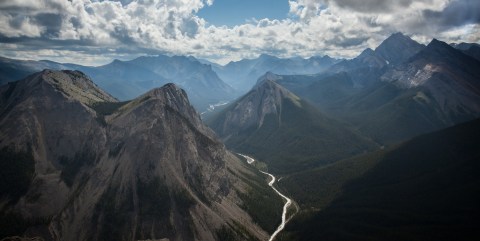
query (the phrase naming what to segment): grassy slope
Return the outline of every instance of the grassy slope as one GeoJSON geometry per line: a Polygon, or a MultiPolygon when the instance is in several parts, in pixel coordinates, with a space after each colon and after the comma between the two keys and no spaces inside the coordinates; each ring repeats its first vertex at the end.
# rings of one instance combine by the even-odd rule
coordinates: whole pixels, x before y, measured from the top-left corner
{"type": "Polygon", "coordinates": [[[467,123],[430,134],[426,134],[388,150],[336,163],[331,166],[302,173],[284,180],[285,186],[303,206],[313,206],[324,209],[311,216],[301,215],[287,227],[290,237],[295,237],[299,240],[478,240],[480,236],[477,225],[480,214],[480,179],[478,175],[480,167],[480,119],[467,123]],[[317,198],[308,198],[313,195],[317,198]]]}

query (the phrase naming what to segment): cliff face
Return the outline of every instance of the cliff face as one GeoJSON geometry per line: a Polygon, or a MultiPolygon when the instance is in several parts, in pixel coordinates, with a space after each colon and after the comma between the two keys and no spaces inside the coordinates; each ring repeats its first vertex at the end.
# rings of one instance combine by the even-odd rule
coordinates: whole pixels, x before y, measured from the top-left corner
{"type": "Polygon", "coordinates": [[[58,240],[136,240],[155,239],[182,240],[222,240],[222,234],[228,233],[243,239],[265,239],[267,235],[252,219],[244,209],[247,205],[238,197],[256,187],[251,185],[267,186],[260,178],[246,184],[244,176],[258,176],[257,172],[249,168],[240,160],[226,150],[209,129],[202,124],[199,116],[190,104],[184,91],[173,84],[168,84],[161,88],[155,89],[129,102],[119,102],[98,88],[85,76],[79,72],[57,72],[47,70],[1,88],[0,148],[11,150],[15,153],[31,153],[34,165],[34,175],[26,175],[28,185],[23,193],[6,193],[0,196],[2,221],[9,215],[21,219],[25,224],[22,233],[31,236],[41,236],[58,240]],[[32,220],[43,220],[37,224],[32,220]]]}

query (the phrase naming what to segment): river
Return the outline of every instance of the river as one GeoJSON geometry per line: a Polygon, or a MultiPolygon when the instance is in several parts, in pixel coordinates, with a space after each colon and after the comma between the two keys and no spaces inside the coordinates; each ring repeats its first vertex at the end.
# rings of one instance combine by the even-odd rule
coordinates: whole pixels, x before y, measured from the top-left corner
{"type": "MultiPolygon", "coordinates": [[[[274,184],[276,180],[275,176],[269,173],[263,171],[259,171],[266,175],[270,176],[271,180],[268,184],[274,191],[286,201],[283,207],[282,216],[282,221],[273,234],[270,236],[269,241],[273,241],[278,234],[284,229],[285,225],[288,221],[286,218],[288,207],[292,204],[292,200],[277,190],[273,185],[274,184]]],[[[252,163],[256,160],[251,157],[238,153],[240,155],[246,158],[248,164],[254,164],[252,163]]]]}

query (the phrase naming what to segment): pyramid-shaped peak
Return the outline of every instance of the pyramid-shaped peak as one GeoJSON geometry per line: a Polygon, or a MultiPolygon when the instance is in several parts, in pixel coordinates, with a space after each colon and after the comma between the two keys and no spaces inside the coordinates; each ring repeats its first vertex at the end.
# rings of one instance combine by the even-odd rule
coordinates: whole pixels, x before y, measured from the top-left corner
{"type": "Polygon", "coordinates": [[[255,86],[259,86],[260,85],[266,81],[272,81],[274,82],[279,80],[283,78],[282,77],[270,71],[269,71],[257,79],[257,82],[255,86]]]}
{"type": "Polygon", "coordinates": [[[409,37],[399,32],[393,34],[382,42],[375,50],[375,52],[378,56],[383,58],[391,64],[398,64],[403,62],[407,60],[414,55],[419,52],[424,48],[424,45],[420,44],[409,37]]]}
{"type": "Polygon", "coordinates": [[[376,53],[370,48],[368,48],[362,51],[362,53],[356,58],[360,59],[371,56],[372,56],[376,53]]]}

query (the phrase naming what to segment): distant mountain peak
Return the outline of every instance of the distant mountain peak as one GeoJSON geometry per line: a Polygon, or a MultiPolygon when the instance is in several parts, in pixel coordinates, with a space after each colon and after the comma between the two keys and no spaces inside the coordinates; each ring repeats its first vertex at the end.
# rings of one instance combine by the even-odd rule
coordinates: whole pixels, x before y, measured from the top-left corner
{"type": "Polygon", "coordinates": [[[366,57],[374,55],[375,52],[370,48],[368,48],[362,51],[362,52],[357,58],[361,59],[366,57]]]}
{"type": "Polygon", "coordinates": [[[424,46],[413,40],[409,37],[399,32],[393,34],[383,41],[375,50],[376,55],[380,56],[384,59],[390,64],[398,64],[403,62],[407,60],[414,55],[422,50],[424,46]]]}
{"type": "Polygon", "coordinates": [[[439,40],[435,38],[433,38],[429,44],[428,43],[427,48],[434,48],[441,47],[443,48],[448,46],[449,47],[454,48],[452,47],[446,43],[439,40]]]}
{"type": "Polygon", "coordinates": [[[258,78],[257,82],[255,86],[261,85],[263,82],[268,81],[272,81],[274,82],[278,80],[282,79],[282,76],[276,74],[270,71],[267,72],[259,78],[258,78]]]}

